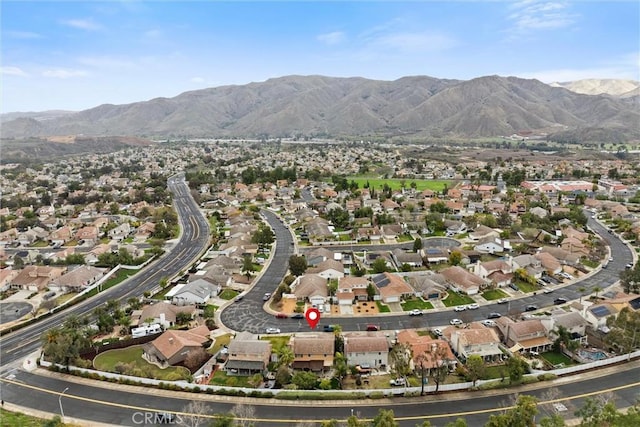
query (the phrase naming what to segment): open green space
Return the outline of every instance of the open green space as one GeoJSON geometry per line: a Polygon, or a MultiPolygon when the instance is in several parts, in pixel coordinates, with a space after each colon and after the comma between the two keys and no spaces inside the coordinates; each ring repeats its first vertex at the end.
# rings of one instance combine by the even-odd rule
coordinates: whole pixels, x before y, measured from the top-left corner
{"type": "Polygon", "coordinates": [[[561,353],[550,351],[552,352],[547,352],[540,354],[540,357],[547,361],[553,366],[560,365],[568,366],[577,364],[573,360],[561,353]]]}
{"type": "Polygon", "coordinates": [[[516,281],[516,284],[520,290],[524,293],[536,292],[540,290],[540,287],[537,285],[522,281],[516,281]]]}
{"type": "Polygon", "coordinates": [[[387,313],[391,311],[389,306],[385,304],[380,301],[376,301],[376,304],[380,313],[387,313]]]}
{"type": "Polygon", "coordinates": [[[169,285],[167,286],[159,291],[159,292],[155,294],[151,297],[152,299],[165,300],[165,298],[166,294],[170,292],[174,287],[174,286],[169,285]]]}
{"type": "Polygon", "coordinates": [[[467,295],[450,291],[447,297],[442,301],[445,306],[450,307],[469,304],[476,302],[472,298],[467,295]]]}
{"type": "Polygon", "coordinates": [[[508,296],[509,295],[500,289],[492,289],[487,291],[486,291],[481,294],[483,298],[489,301],[496,300],[503,298],[507,298],[508,296]]]}
{"type": "Polygon", "coordinates": [[[427,309],[432,309],[434,308],[431,302],[425,301],[421,298],[416,298],[414,299],[407,300],[401,303],[401,305],[404,311],[409,311],[414,309],[418,309],[422,310],[427,309]]]}
{"type": "Polygon", "coordinates": [[[358,176],[349,176],[347,178],[348,182],[354,181],[358,184],[359,188],[364,188],[367,183],[369,184],[369,188],[374,188],[376,191],[382,189],[386,183],[392,190],[401,190],[403,182],[406,189],[412,188],[410,184],[415,183],[415,187],[418,192],[427,189],[434,191],[442,191],[447,186],[451,189],[453,185],[451,181],[443,180],[431,180],[409,179],[387,179],[374,177],[358,176]]]}
{"type": "MultiPolygon", "coordinates": [[[[139,270],[135,269],[124,269],[122,268],[117,271],[108,279],[100,286],[100,291],[103,291],[122,282],[131,276],[135,275],[139,270]]],[[[92,297],[98,293],[98,289],[95,288],[87,294],[92,297]]]]}
{"type": "Polygon", "coordinates": [[[142,346],[139,345],[121,349],[109,350],[97,355],[94,359],[94,365],[96,369],[109,372],[117,372],[114,367],[119,363],[131,364],[135,367],[149,373],[153,378],[161,380],[166,380],[187,379],[190,373],[185,367],[170,367],[162,369],[155,365],[149,363],[142,358],[143,351],[142,346]]]}
{"type": "Polygon", "coordinates": [[[250,377],[247,376],[229,375],[223,370],[217,370],[212,377],[209,383],[211,385],[223,386],[232,387],[241,387],[252,388],[248,381],[250,377]]]}
{"type": "Polygon", "coordinates": [[[236,297],[236,296],[240,293],[236,291],[231,289],[225,289],[220,293],[219,298],[226,300],[230,300],[236,297]]]}

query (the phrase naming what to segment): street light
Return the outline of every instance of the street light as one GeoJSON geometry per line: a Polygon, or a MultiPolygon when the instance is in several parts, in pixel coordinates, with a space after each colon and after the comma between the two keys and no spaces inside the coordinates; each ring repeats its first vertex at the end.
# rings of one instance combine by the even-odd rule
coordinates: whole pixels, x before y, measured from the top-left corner
{"type": "Polygon", "coordinates": [[[65,422],[65,418],[61,401],[61,399],[64,394],[69,388],[70,387],[66,387],[59,396],[59,403],[61,415],[61,418],[63,423],[65,422]]]}

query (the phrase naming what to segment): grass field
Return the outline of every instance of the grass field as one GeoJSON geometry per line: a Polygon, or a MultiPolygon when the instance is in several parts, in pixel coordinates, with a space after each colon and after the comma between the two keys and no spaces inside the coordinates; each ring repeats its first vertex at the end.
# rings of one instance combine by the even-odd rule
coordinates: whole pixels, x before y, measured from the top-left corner
{"type": "MultiPolygon", "coordinates": [[[[0,408],[0,425],[5,426],[36,427],[40,427],[45,425],[46,421],[42,419],[26,415],[22,413],[18,412],[10,412],[0,408]]],[[[64,426],[69,424],[55,424],[58,426],[64,426]]]]}
{"type": "Polygon", "coordinates": [[[555,352],[545,352],[539,356],[544,359],[552,365],[554,366],[562,364],[565,366],[575,365],[576,363],[571,359],[563,354],[555,352]]]}
{"type": "Polygon", "coordinates": [[[427,189],[435,191],[442,191],[446,185],[448,188],[452,188],[454,184],[450,181],[442,180],[421,180],[417,179],[413,180],[409,179],[386,179],[373,177],[355,176],[346,177],[348,182],[354,181],[358,184],[359,188],[364,188],[364,187],[368,181],[369,186],[377,190],[382,189],[385,183],[393,190],[397,190],[402,188],[402,183],[404,183],[407,189],[411,188],[411,184],[412,182],[416,184],[416,190],[421,191],[427,189]]]}
{"type": "Polygon", "coordinates": [[[288,336],[261,336],[260,340],[266,340],[271,342],[272,346],[272,351],[277,353],[277,351],[283,347],[288,345],[290,337],[288,336]]]}
{"type": "Polygon", "coordinates": [[[248,382],[249,377],[245,376],[228,376],[225,371],[217,370],[214,374],[209,383],[210,385],[214,385],[232,387],[245,387],[249,388],[251,387],[248,382]]]}
{"type": "Polygon", "coordinates": [[[432,303],[424,300],[420,298],[420,299],[419,298],[404,301],[401,305],[404,311],[409,311],[414,309],[418,309],[422,310],[427,309],[433,309],[432,303]]]}
{"type": "MultiPolygon", "coordinates": [[[[109,288],[118,284],[137,273],[140,270],[132,269],[125,269],[121,268],[102,284],[101,289],[103,291],[109,288]]],[[[95,288],[87,294],[90,296],[95,296],[98,292],[97,288],[95,288]]]]}
{"type": "Polygon", "coordinates": [[[236,291],[231,289],[225,289],[220,293],[219,298],[226,300],[230,300],[236,297],[236,296],[240,293],[236,291]]]}
{"type": "Polygon", "coordinates": [[[450,291],[446,299],[442,300],[443,304],[448,307],[470,304],[476,302],[472,298],[466,295],[453,292],[450,291]]]}
{"type": "Polygon", "coordinates": [[[503,298],[508,298],[506,297],[510,296],[500,289],[494,289],[483,292],[481,295],[484,298],[489,301],[495,300],[503,298]]]}
{"type": "Polygon", "coordinates": [[[391,311],[388,305],[385,304],[380,301],[376,301],[377,306],[380,313],[387,313],[391,311]]]}
{"type": "Polygon", "coordinates": [[[166,380],[174,380],[178,376],[182,379],[186,379],[190,373],[185,367],[170,367],[165,369],[161,369],[155,365],[146,362],[142,357],[143,349],[139,345],[121,349],[109,350],[97,355],[94,360],[94,366],[99,370],[110,372],[115,372],[115,365],[120,362],[129,364],[133,364],[138,368],[149,371],[155,379],[166,380]]]}
{"type": "Polygon", "coordinates": [[[214,354],[218,352],[224,345],[228,345],[230,342],[231,338],[231,334],[226,334],[224,335],[218,336],[215,340],[215,342],[211,348],[210,347],[209,352],[210,354],[214,354]]]}

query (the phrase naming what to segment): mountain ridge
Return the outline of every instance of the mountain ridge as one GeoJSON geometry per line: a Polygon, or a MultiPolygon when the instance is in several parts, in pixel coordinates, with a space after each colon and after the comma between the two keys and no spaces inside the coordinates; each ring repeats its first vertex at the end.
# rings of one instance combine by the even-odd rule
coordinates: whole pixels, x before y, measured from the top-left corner
{"type": "Polygon", "coordinates": [[[426,76],[408,76],[392,81],[373,80],[360,77],[297,76],[291,75],[243,85],[229,85],[184,92],[172,98],[160,98],[120,105],[104,104],[78,112],[55,115],[39,121],[37,115],[2,121],[3,138],[23,138],[59,135],[87,135],[96,136],[119,135],[167,137],[176,136],[201,137],[255,137],[328,136],[333,137],[377,135],[382,136],[411,135],[422,138],[454,137],[471,138],[510,135],[523,130],[548,134],[594,128],[601,132],[582,132],[586,135],[614,135],[614,139],[640,139],[638,97],[633,95],[623,99],[605,95],[591,95],[579,94],[562,87],[554,87],[535,80],[515,77],[485,76],[467,80],[442,79],[426,76]]]}

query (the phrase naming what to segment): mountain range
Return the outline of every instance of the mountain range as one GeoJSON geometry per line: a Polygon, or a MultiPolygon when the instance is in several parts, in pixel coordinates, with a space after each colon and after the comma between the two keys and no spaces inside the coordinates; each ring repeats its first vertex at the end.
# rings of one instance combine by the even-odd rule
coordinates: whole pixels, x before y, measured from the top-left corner
{"type": "Polygon", "coordinates": [[[394,81],[381,81],[357,77],[343,78],[320,76],[285,76],[258,83],[217,87],[186,92],[172,98],[161,98],[121,105],[106,104],[83,111],[4,116],[2,123],[2,138],[24,139],[64,135],[102,136],[119,135],[155,137],[285,137],[299,136],[332,137],[402,136],[406,138],[471,138],[505,136],[521,132],[556,135],[563,139],[593,140],[617,143],[640,139],[640,96],[630,93],[625,97],[581,94],[564,88],[562,84],[548,85],[536,80],[513,77],[488,76],[467,80],[440,79],[426,76],[404,77],[394,81]]]}

